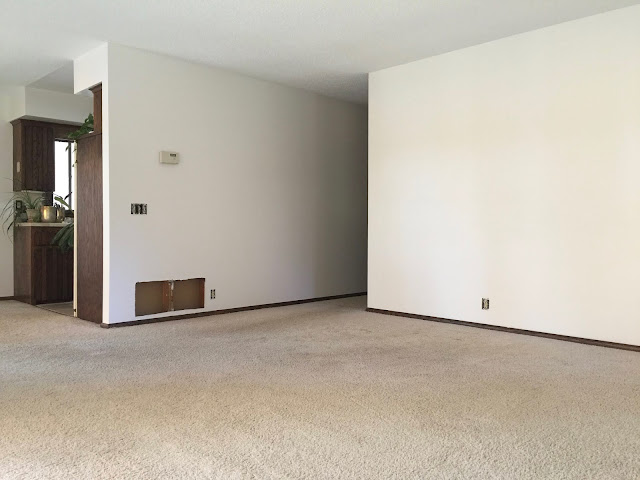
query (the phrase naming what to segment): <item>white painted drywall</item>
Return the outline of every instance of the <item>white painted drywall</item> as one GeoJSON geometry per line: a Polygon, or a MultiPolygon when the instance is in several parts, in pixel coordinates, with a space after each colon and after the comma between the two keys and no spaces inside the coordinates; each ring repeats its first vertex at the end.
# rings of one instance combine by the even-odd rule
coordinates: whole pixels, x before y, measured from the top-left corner
{"type": "Polygon", "coordinates": [[[82,95],[76,95],[54,91],[27,87],[25,91],[26,115],[43,119],[66,122],[82,122],[93,109],[93,101],[90,96],[82,95]]]}
{"type": "Polygon", "coordinates": [[[0,89],[0,95],[2,96],[3,112],[4,118],[11,120],[13,120],[22,116],[26,115],[26,87],[17,87],[4,87],[0,89]]]}
{"type": "Polygon", "coordinates": [[[299,90],[147,52],[110,44],[108,65],[109,135],[102,134],[110,151],[108,170],[110,196],[109,241],[109,295],[105,300],[110,310],[103,320],[114,323],[134,320],[135,282],[206,277],[206,291],[216,288],[215,301],[206,296],[205,311],[361,292],[366,289],[366,197],[367,115],[364,107],[299,90]],[[180,152],[180,165],[159,165],[159,152],[165,150],[180,152]],[[148,216],[134,216],[129,213],[131,202],[148,203],[148,216]]]}
{"type": "MultiPolygon", "coordinates": [[[[12,126],[9,122],[13,111],[13,100],[14,96],[12,91],[4,90],[0,90],[0,209],[4,207],[11,197],[12,191],[13,159],[13,142],[12,138],[13,132],[12,126]]],[[[0,234],[0,297],[8,297],[13,296],[13,247],[9,237],[6,234],[4,228],[0,234]]]]}
{"type": "Polygon", "coordinates": [[[99,84],[103,84],[103,88],[107,82],[108,66],[108,50],[109,46],[106,42],[82,55],[74,60],[74,92],[77,94],[99,84]]]}
{"type": "Polygon", "coordinates": [[[23,117],[60,122],[75,123],[82,122],[92,110],[92,100],[90,96],[84,95],[76,95],[48,90],[29,87],[5,87],[0,91],[3,101],[4,115],[9,121],[23,117]]]}
{"type": "Polygon", "coordinates": [[[368,305],[375,308],[638,345],[640,345],[640,88],[640,7],[630,7],[370,74],[369,133],[369,226],[368,305]],[[481,297],[490,297],[491,310],[481,311],[481,297]]]}

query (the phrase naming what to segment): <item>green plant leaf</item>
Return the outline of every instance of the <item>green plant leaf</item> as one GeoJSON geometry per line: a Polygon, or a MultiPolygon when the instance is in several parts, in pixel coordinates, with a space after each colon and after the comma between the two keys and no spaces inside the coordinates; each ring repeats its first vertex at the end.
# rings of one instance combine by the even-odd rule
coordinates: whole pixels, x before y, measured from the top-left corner
{"type": "Polygon", "coordinates": [[[64,198],[58,195],[55,195],[53,199],[68,210],[70,210],[70,206],[67,202],[66,199],[67,199],[69,195],[68,195],[65,197],[64,198]]]}
{"type": "MultiPolygon", "coordinates": [[[[10,233],[12,229],[18,221],[18,213],[15,208],[16,201],[21,201],[25,209],[40,209],[44,202],[44,197],[40,194],[35,194],[31,192],[22,190],[24,191],[18,191],[10,192],[10,197],[0,212],[0,219],[2,219],[2,228],[10,239],[13,240],[12,236],[10,233]]],[[[12,183],[14,182],[10,179],[6,179],[12,183]]]]}
{"type": "Polygon", "coordinates": [[[66,224],[59,230],[51,241],[51,245],[55,245],[59,246],[62,252],[66,252],[69,250],[73,249],[74,243],[74,223],[72,222],[66,224]]]}

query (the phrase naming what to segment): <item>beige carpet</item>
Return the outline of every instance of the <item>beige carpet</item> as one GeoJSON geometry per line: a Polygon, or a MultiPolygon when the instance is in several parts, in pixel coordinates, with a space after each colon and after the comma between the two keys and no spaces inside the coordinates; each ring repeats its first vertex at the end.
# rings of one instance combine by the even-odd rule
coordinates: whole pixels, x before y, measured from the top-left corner
{"type": "Polygon", "coordinates": [[[320,479],[640,479],[640,354],[478,329],[365,313],[365,297],[173,322],[107,330],[94,325],[15,302],[0,302],[0,479],[246,479],[297,478],[320,479]]]}
{"type": "Polygon", "coordinates": [[[41,304],[36,307],[46,310],[63,315],[69,316],[73,317],[74,316],[73,302],[64,302],[63,303],[59,303],[41,304]]]}

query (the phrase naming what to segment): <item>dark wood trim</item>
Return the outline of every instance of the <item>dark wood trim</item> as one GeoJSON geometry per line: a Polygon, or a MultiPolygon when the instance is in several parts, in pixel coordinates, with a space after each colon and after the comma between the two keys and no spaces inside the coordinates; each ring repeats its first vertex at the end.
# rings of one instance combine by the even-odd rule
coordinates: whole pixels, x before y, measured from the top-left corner
{"type": "Polygon", "coordinates": [[[193,313],[191,314],[175,315],[157,318],[135,320],[113,324],[101,323],[101,327],[108,328],[122,327],[162,322],[195,318],[218,315],[248,311],[261,309],[287,306],[347,298],[367,295],[365,291],[357,293],[339,295],[283,302],[227,309],[193,313]]]}
{"type": "Polygon", "coordinates": [[[13,296],[2,296],[4,297],[0,297],[0,301],[8,301],[13,300],[16,298],[13,296]]]}
{"type": "Polygon", "coordinates": [[[640,352],[640,346],[576,337],[533,331],[472,322],[435,317],[371,308],[367,308],[366,312],[430,321],[492,330],[510,333],[534,336],[551,339],[571,342],[603,347],[619,349],[631,351],[640,352]]]}
{"type": "Polygon", "coordinates": [[[96,133],[80,137],[77,142],[77,163],[76,170],[77,182],[75,219],[77,241],[76,256],[77,284],[76,301],[78,318],[98,323],[102,323],[103,293],[103,211],[102,133],[96,133]]]}
{"type": "Polygon", "coordinates": [[[99,132],[93,131],[78,137],[77,140],[80,140],[93,137],[95,136],[102,135],[102,132],[99,132]]]}
{"type": "Polygon", "coordinates": [[[101,83],[89,89],[93,94],[93,104],[94,126],[94,130],[97,134],[102,132],[102,85],[101,83]]]}
{"type": "Polygon", "coordinates": [[[14,126],[22,124],[34,125],[35,126],[49,127],[53,128],[54,140],[61,140],[70,141],[68,135],[74,132],[83,124],[75,122],[60,122],[37,119],[33,117],[22,117],[9,122],[14,126]]]}

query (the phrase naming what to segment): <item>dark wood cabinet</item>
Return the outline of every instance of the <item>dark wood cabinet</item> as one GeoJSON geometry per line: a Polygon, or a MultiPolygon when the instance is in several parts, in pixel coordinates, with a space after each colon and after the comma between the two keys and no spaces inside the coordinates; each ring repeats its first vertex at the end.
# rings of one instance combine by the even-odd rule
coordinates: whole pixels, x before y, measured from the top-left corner
{"type": "Polygon", "coordinates": [[[47,192],[55,190],[55,143],[54,130],[52,126],[27,120],[17,120],[12,122],[14,131],[14,190],[30,190],[47,192]]]}
{"type": "Polygon", "coordinates": [[[51,192],[55,191],[55,139],[66,139],[68,134],[74,131],[78,128],[77,124],[62,124],[24,119],[17,119],[12,122],[13,128],[13,149],[14,165],[13,169],[14,191],[25,190],[51,192]]]}
{"type": "Polygon", "coordinates": [[[15,227],[14,232],[14,295],[17,300],[32,304],[50,303],[72,301],[73,297],[73,250],[63,253],[59,247],[50,245],[51,241],[63,225],[47,226],[35,224],[26,226],[20,225],[15,227]]]}

